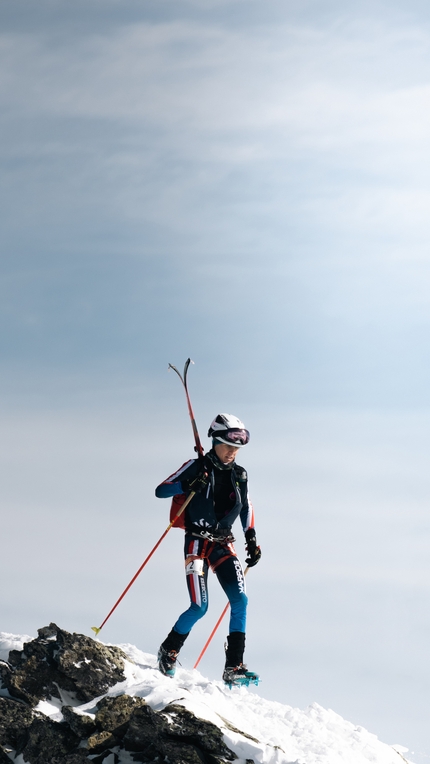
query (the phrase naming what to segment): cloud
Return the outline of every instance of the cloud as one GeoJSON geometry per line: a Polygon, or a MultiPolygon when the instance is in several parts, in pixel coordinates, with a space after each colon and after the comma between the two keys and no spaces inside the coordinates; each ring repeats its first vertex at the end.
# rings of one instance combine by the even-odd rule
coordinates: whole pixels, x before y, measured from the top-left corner
{"type": "Polygon", "coordinates": [[[395,355],[391,330],[403,323],[404,352],[409,354],[411,330],[428,321],[423,285],[427,276],[429,191],[424,169],[428,152],[428,68],[422,57],[429,40],[429,29],[395,13],[389,19],[343,11],[322,20],[304,12],[261,24],[232,22],[224,4],[221,16],[146,17],[60,33],[56,24],[30,32],[4,31],[2,37],[5,142],[2,147],[6,256],[9,272],[2,305],[12,325],[25,324],[42,339],[45,348],[67,346],[70,357],[86,346],[131,348],[138,328],[155,321],[159,331],[145,336],[146,347],[156,348],[173,341],[199,345],[199,332],[217,341],[218,329],[212,301],[214,294],[218,311],[229,311],[239,295],[250,309],[235,314],[235,326],[248,350],[276,356],[278,343],[284,343],[295,364],[322,363],[323,358],[362,365],[367,354],[387,360],[386,347],[395,355]],[[193,303],[182,298],[193,284],[193,303]],[[45,331],[60,335],[46,343],[45,331]],[[194,321],[196,308],[204,318],[194,321]]]}
{"type": "MultiPolygon", "coordinates": [[[[346,145],[372,140],[403,140],[413,132],[415,138],[425,138],[429,114],[427,81],[417,84],[417,69],[421,64],[410,51],[429,44],[427,31],[413,27],[400,31],[370,21],[365,28],[352,22],[319,29],[302,23],[295,26],[287,23],[250,30],[231,29],[227,25],[190,22],[124,24],[104,35],[91,34],[55,45],[48,34],[3,35],[2,47],[4,62],[3,94],[16,108],[62,116],[137,122],[155,127],[165,136],[174,131],[180,144],[185,133],[222,136],[266,133],[266,152],[273,148],[271,131],[281,131],[286,145],[292,140],[296,149],[301,139],[308,150],[339,147],[339,140],[346,145]]],[[[425,80],[425,69],[418,77],[425,80]]]]}

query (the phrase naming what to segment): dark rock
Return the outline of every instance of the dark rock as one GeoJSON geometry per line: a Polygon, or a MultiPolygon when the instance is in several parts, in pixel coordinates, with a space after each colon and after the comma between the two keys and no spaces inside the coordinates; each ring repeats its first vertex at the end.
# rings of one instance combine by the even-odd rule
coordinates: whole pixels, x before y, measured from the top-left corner
{"type": "Polygon", "coordinates": [[[75,734],[84,739],[88,737],[96,731],[97,727],[95,721],[91,716],[74,712],[73,708],[69,706],[63,706],[62,711],[64,719],[75,734]]]}
{"type": "Polygon", "coordinates": [[[224,744],[221,730],[214,724],[197,718],[190,712],[178,705],[172,704],[162,712],[156,713],[148,706],[142,706],[133,711],[123,742],[125,749],[133,753],[133,760],[141,762],[160,762],[167,761],[171,764],[218,764],[222,762],[233,761],[237,756],[224,744]]]}
{"type": "Polygon", "coordinates": [[[58,631],[60,631],[59,627],[55,623],[51,622],[49,626],[43,627],[37,630],[39,638],[45,640],[52,638],[56,638],[58,631]]]}
{"type": "Polygon", "coordinates": [[[205,754],[212,754],[223,757],[223,760],[232,761],[236,758],[235,754],[228,748],[223,741],[223,734],[220,728],[214,724],[208,721],[200,719],[183,707],[176,704],[172,704],[164,708],[162,713],[167,719],[169,727],[168,735],[170,740],[174,740],[185,741],[194,745],[198,748],[205,754]]]}
{"type": "Polygon", "coordinates": [[[21,660],[22,651],[16,650],[11,650],[8,657],[8,661],[12,666],[16,666],[21,660]]]}
{"type": "Polygon", "coordinates": [[[10,764],[11,760],[9,756],[6,753],[4,748],[0,744],[0,764],[10,764]]]}
{"type": "Polygon", "coordinates": [[[12,670],[10,666],[4,661],[0,660],[0,687],[4,684],[6,687],[5,683],[9,678],[12,672],[12,670]]]}
{"type": "Polygon", "coordinates": [[[87,744],[89,753],[91,754],[96,753],[100,753],[119,744],[119,739],[111,732],[107,731],[103,731],[94,734],[88,738],[87,744]]]}
{"type": "Polygon", "coordinates": [[[55,659],[60,671],[74,682],[84,699],[88,701],[104,693],[116,684],[125,680],[124,669],[124,662],[128,659],[125,653],[115,646],[106,646],[85,635],[71,634],[65,631],[59,630],[57,636],[59,651],[55,659]]]}
{"type": "Polygon", "coordinates": [[[18,752],[22,750],[28,739],[28,729],[32,723],[35,715],[31,709],[16,700],[0,697],[0,745],[8,745],[17,750],[18,752]]]}
{"type": "Polygon", "coordinates": [[[152,710],[149,705],[146,704],[135,709],[130,718],[128,728],[123,740],[123,744],[126,750],[137,752],[148,752],[148,755],[153,755],[155,762],[157,756],[162,754],[162,737],[167,737],[168,729],[168,725],[166,721],[163,717],[152,710]]]}
{"type": "MultiPolygon", "coordinates": [[[[89,762],[88,755],[88,750],[80,748],[75,752],[67,755],[55,756],[48,761],[47,764],[83,764],[83,762],[89,762]]],[[[94,763],[94,759],[91,761],[94,763]]]]}
{"type": "Polygon", "coordinates": [[[156,757],[149,751],[132,754],[133,760],[137,762],[143,762],[147,764],[154,762],[174,764],[209,764],[209,760],[201,756],[199,751],[193,746],[185,744],[176,745],[166,742],[156,757]]]}
{"type": "Polygon", "coordinates": [[[118,764],[119,760],[119,756],[117,752],[110,749],[108,749],[97,756],[91,756],[91,760],[92,764],[103,764],[106,758],[113,755],[115,764],[118,764]]]}
{"type": "Polygon", "coordinates": [[[122,738],[126,732],[128,723],[131,716],[135,709],[146,705],[146,701],[142,698],[129,696],[124,694],[116,697],[107,697],[101,700],[98,704],[98,710],[96,714],[96,722],[99,729],[114,732],[116,737],[122,738]]]}
{"type": "Polygon", "coordinates": [[[11,696],[18,698],[33,706],[37,705],[39,700],[54,697],[61,700],[59,687],[70,693],[75,693],[75,687],[67,678],[62,676],[51,662],[51,658],[47,654],[44,660],[35,655],[28,658],[24,655],[21,662],[4,682],[11,696]]]}
{"type": "Polygon", "coordinates": [[[34,720],[28,730],[28,740],[22,751],[24,760],[30,764],[53,764],[55,759],[63,764],[66,755],[75,752],[80,742],[80,740],[66,724],[55,722],[48,718],[39,718],[34,720]]]}
{"type": "Polygon", "coordinates": [[[104,694],[110,687],[126,679],[123,670],[127,657],[119,648],[105,646],[84,635],[72,634],[59,628],[54,623],[49,626],[38,630],[38,638],[24,644],[22,651],[10,651],[9,660],[13,667],[2,679],[10,694],[21,699],[34,706],[42,699],[56,698],[61,700],[61,690],[73,695],[79,700],[88,701],[104,694]]]}

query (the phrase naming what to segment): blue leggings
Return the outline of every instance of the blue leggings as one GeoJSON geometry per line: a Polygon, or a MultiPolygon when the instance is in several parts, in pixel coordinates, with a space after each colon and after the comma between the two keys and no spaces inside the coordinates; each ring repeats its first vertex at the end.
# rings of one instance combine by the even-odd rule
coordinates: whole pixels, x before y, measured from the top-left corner
{"type": "Polygon", "coordinates": [[[206,614],[208,607],[208,568],[212,568],[229,600],[231,609],[229,632],[246,632],[246,613],[248,600],[245,589],[245,582],[243,570],[232,544],[224,545],[191,536],[186,533],[185,540],[186,579],[190,598],[190,607],[181,614],[174,626],[174,630],[181,634],[187,634],[198,620],[206,614]]]}

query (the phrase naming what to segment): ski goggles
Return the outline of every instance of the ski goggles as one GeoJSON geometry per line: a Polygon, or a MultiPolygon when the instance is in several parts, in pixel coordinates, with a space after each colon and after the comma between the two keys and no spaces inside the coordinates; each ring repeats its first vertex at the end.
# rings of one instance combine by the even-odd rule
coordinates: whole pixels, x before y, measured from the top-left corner
{"type": "Polygon", "coordinates": [[[250,434],[248,430],[236,428],[232,428],[227,430],[213,433],[213,437],[229,445],[237,446],[238,447],[242,446],[247,445],[250,439],[250,434]]]}

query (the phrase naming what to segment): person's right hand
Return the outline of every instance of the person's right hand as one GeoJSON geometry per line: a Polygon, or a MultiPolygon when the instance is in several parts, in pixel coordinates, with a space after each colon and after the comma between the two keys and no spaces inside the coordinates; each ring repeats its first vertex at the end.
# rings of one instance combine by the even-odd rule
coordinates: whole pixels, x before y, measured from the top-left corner
{"type": "Polygon", "coordinates": [[[184,493],[192,492],[199,493],[206,488],[208,484],[208,480],[209,476],[207,470],[203,468],[198,474],[197,476],[189,480],[181,481],[181,485],[184,493]]]}

